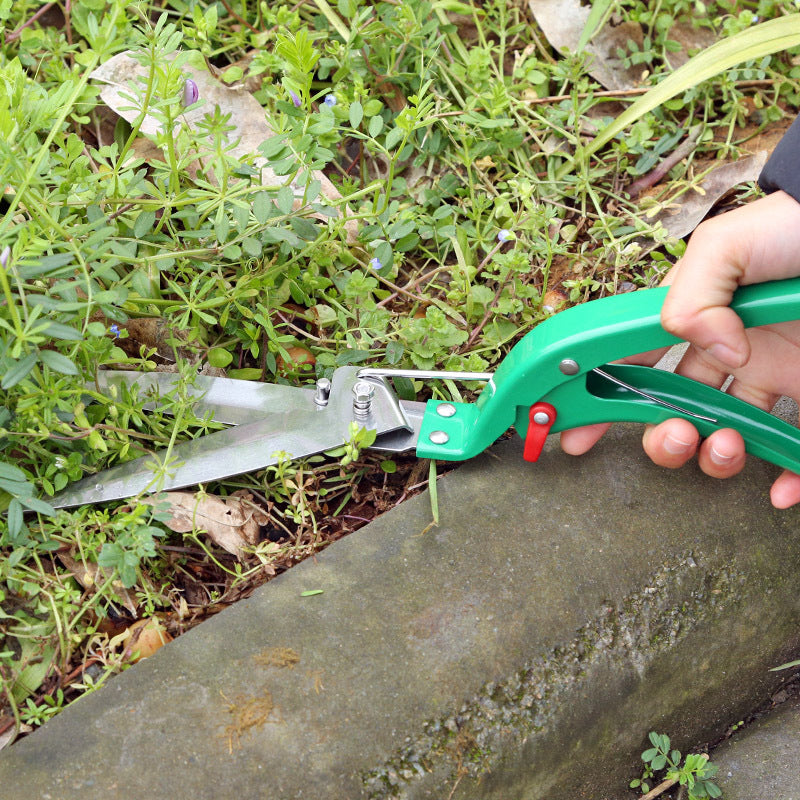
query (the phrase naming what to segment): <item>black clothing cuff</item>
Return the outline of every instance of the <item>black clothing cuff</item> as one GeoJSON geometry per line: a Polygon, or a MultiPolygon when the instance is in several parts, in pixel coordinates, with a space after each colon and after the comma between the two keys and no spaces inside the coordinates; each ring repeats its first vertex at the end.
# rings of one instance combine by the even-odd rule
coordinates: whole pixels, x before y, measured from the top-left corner
{"type": "Polygon", "coordinates": [[[758,180],[759,185],[765,192],[771,193],[781,189],[800,203],[800,116],[793,123],[776,147],[763,169],[758,180]]]}

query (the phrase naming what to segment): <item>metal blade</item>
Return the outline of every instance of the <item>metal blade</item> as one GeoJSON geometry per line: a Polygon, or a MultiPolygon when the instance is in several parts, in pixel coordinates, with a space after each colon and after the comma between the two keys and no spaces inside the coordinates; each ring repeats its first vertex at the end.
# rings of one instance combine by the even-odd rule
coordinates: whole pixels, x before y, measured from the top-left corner
{"type": "Polygon", "coordinates": [[[314,403],[313,392],[295,389],[289,395],[282,391],[280,401],[250,413],[260,419],[182,443],[173,448],[166,464],[166,451],[123,464],[77,482],[49,501],[54,507],[66,507],[121,499],[147,492],[175,489],[261,469],[288,458],[295,459],[340,446],[350,439],[349,425],[354,420],[360,426],[377,432],[378,437],[398,431],[397,446],[390,449],[404,449],[415,444],[419,429],[418,412],[410,423],[393,391],[383,379],[369,380],[376,387],[369,414],[361,419],[353,415],[352,390],[358,379],[358,367],[343,367],[334,373],[328,406],[320,407],[314,403]]]}
{"type": "MultiPolygon", "coordinates": [[[[307,394],[309,399],[313,399],[314,390],[268,383],[198,375],[192,378],[192,383],[183,385],[187,395],[196,398],[195,412],[200,418],[211,412],[214,421],[224,424],[235,425],[249,423],[276,408],[290,408],[295,405],[300,394],[307,394]]],[[[154,395],[153,401],[144,405],[145,410],[152,410],[159,407],[159,399],[176,388],[180,382],[180,376],[173,373],[141,373],[130,371],[107,370],[98,372],[97,387],[106,393],[110,387],[124,385],[130,388],[137,387],[141,396],[154,395]]]]}

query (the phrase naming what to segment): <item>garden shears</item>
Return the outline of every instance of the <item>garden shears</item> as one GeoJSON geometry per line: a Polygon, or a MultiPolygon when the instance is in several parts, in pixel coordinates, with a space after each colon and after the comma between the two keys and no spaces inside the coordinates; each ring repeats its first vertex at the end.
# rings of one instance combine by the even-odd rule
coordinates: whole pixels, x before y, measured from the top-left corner
{"type": "MultiPolygon", "coordinates": [[[[676,416],[691,421],[703,437],[723,427],[740,431],[748,453],[800,474],[800,431],[790,424],[724,392],[673,373],[652,367],[612,362],[628,356],[673,345],[681,341],[661,328],[660,313],[667,288],[652,288],[591,301],[556,314],[534,328],[517,343],[493,373],[399,370],[345,365],[311,389],[198,375],[189,389],[201,410],[230,427],[177,445],[168,453],[141,457],[76,482],[50,500],[56,508],[102,502],[214,481],[337,448],[351,440],[358,427],[376,431],[372,449],[399,452],[413,450],[422,458],[459,461],[476,456],[513,426],[524,441],[523,457],[536,462],[549,433],[601,422],[657,423],[676,416]],[[399,399],[390,382],[397,376],[427,380],[481,381],[485,384],[475,403],[430,400],[426,403],[399,399]]],[[[731,304],[747,328],[800,319],[800,277],[739,288],[731,304]]],[[[158,396],[174,386],[175,375],[105,370],[98,379],[101,391],[121,383],[158,396]]]]}

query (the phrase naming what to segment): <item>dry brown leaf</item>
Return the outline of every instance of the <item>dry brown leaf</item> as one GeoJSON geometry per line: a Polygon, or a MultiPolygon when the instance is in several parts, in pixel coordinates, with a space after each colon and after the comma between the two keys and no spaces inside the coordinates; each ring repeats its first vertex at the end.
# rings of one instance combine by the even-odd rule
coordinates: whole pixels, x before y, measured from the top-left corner
{"type": "Polygon", "coordinates": [[[268,515],[261,508],[254,504],[247,493],[241,493],[225,498],[200,493],[182,492],[167,492],[141,500],[158,508],[165,506],[171,517],[164,523],[172,530],[178,532],[200,531],[205,533],[218,545],[241,560],[246,556],[245,549],[258,543],[261,526],[269,520],[268,515]]]}
{"type": "MultiPolygon", "coordinates": [[[[187,77],[196,82],[203,104],[182,114],[178,124],[194,129],[216,105],[223,114],[231,114],[230,122],[236,127],[226,135],[236,144],[226,152],[233,158],[256,154],[260,145],[275,134],[267,123],[264,110],[255,98],[242,86],[228,86],[215,78],[207,69],[196,64],[187,64],[183,69],[187,77]]],[[[132,124],[140,117],[142,109],[134,104],[126,95],[137,96],[130,87],[147,79],[146,69],[127,51],[114,56],[94,70],[91,77],[103,85],[100,91],[101,99],[118,114],[132,124]]],[[[252,163],[260,169],[263,186],[280,187],[287,183],[286,176],[278,176],[268,166],[265,158],[257,156],[252,163]]],[[[343,197],[323,172],[315,171],[309,178],[320,181],[322,195],[332,202],[340,201],[343,197]]],[[[160,133],[159,122],[153,115],[146,114],[140,128],[141,134],[153,139],[160,133]]],[[[290,184],[299,205],[306,189],[294,182],[290,184]]],[[[357,230],[355,222],[351,221],[345,224],[349,240],[354,240],[357,230]]]]}
{"type": "Polygon", "coordinates": [[[756,180],[769,156],[765,150],[750,156],[715,168],[708,173],[698,185],[698,190],[688,190],[677,203],[670,203],[655,215],[655,219],[661,222],[671,238],[681,238],[692,232],[716,203],[735,186],[756,180]]]}
{"type": "MultiPolygon", "coordinates": [[[[589,74],[603,86],[611,90],[623,90],[637,88],[645,75],[643,66],[637,65],[625,68],[617,53],[620,48],[627,53],[629,39],[641,47],[643,40],[643,32],[639,23],[623,22],[619,24],[607,24],[595,34],[586,49],[593,57],[588,67],[589,74]]],[[[558,50],[576,51],[578,44],[591,10],[591,4],[581,4],[579,0],[528,0],[531,11],[550,44],[558,50]]],[[[716,39],[712,31],[706,28],[695,28],[687,23],[677,23],[670,29],[669,38],[681,44],[681,50],[668,56],[671,67],[675,69],[687,61],[691,52],[709,47],[716,39]]]]}
{"type": "MultiPolygon", "coordinates": [[[[82,588],[93,591],[98,584],[103,585],[112,576],[113,572],[104,570],[96,564],[77,560],[67,553],[58,552],[57,556],[59,560],[82,588]]],[[[132,594],[126,589],[118,579],[112,582],[112,595],[135,617],[138,613],[138,606],[132,594]]]]}
{"type": "Polygon", "coordinates": [[[122,656],[123,660],[135,663],[152,655],[166,643],[172,641],[172,637],[157,618],[139,619],[109,641],[109,646],[113,649],[123,646],[122,656]]]}
{"type": "MultiPolygon", "coordinates": [[[[639,24],[624,23],[617,26],[607,25],[595,34],[586,49],[593,57],[588,67],[588,73],[603,86],[613,90],[623,90],[636,87],[641,77],[643,67],[635,66],[625,70],[617,54],[617,48],[627,49],[627,40],[632,39],[640,44],[643,37],[639,24]]],[[[529,0],[529,8],[549,43],[557,50],[575,51],[591,10],[591,5],[581,5],[580,0],[529,0]]]]}

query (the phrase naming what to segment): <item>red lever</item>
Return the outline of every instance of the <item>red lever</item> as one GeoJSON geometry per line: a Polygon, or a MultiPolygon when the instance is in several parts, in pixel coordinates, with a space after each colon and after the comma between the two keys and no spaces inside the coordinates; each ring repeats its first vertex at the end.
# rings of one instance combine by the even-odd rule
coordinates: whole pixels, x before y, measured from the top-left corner
{"type": "Polygon", "coordinates": [[[534,462],[538,460],[549,432],[556,419],[557,414],[556,410],[551,404],[544,402],[539,402],[531,406],[529,414],[529,424],[525,440],[523,456],[525,461],[534,462]]]}

